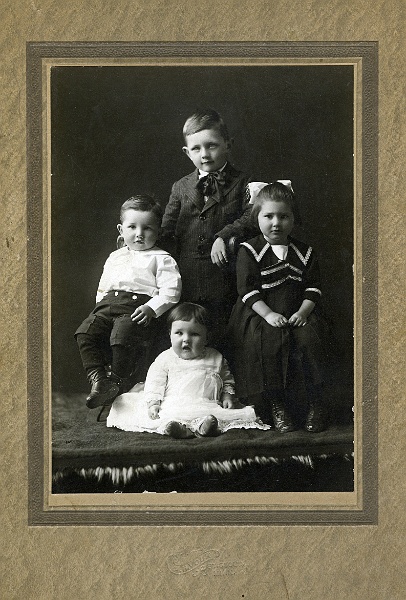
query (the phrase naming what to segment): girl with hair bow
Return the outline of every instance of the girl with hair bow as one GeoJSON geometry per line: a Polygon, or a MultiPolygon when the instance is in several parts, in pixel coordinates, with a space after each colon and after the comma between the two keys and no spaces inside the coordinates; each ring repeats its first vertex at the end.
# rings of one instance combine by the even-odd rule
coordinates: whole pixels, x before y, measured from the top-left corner
{"type": "Polygon", "coordinates": [[[291,237],[296,212],[293,188],[290,180],[280,180],[267,184],[263,182],[253,182],[249,184],[252,205],[251,216],[261,230],[259,235],[241,244],[237,258],[237,285],[239,297],[233,309],[229,324],[229,337],[233,351],[234,370],[236,382],[236,392],[239,397],[258,397],[254,408],[264,422],[273,423],[278,432],[287,433],[297,428],[287,408],[286,391],[292,376],[292,364],[300,364],[309,404],[305,427],[308,432],[319,432],[326,428],[326,409],[323,397],[323,363],[325,352],[322,341],[327,325],[322,315],[321,304],[322,295],[318,262],[312,246],[291,237]]]}

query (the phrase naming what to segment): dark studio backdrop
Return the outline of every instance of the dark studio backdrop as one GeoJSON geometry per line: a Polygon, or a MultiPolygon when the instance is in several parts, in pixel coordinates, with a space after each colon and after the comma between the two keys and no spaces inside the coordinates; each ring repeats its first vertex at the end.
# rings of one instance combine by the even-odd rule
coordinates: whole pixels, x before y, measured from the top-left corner
{"type": "Polygon", "coordinates": [[[353,66],[290,66],[130,67],[52,67],[51,79],[52,209],[51,213],[52,263],[52,366],[53,390],[68,393],[87,391],[88,387],[73,334],[79,324],[93,308],[97,286],[105,259],[115,248],[120,205],[131,195],[142,193],[152,194],[165,206],[173,182],[194,169],[193,164],[182,152],[182,128],[185,120],[198,107],[210,106],[222,114],[234,139],[231,162],[257,180],[291,179],[302,217],[301,237],[312,244],[320,258],[325,307],[332,324],[339,356],[338,383],[352,387],[353,328],[353,66]]]}

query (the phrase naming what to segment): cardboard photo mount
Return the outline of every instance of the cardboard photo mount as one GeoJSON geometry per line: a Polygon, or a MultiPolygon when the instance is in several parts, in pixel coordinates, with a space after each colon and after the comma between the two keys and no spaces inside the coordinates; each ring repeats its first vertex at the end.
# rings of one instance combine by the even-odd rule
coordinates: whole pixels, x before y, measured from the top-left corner
{"type": "Polygon", "coordinates": [[[378,65],[378,44],[374,42],[305,42],[301,43],[243,42],[179,43],[27,42],[27,150],[28,270],[28,427],[29,525],[277,525],[376,524],[378,519],[377,410],[377,281],[378,65]],[[88,494],[56,496],[51,492],[52,462],[51,452],[50,303],[50,239],[52,225],[50,221],[50,69],[54,66],[78,66],[97,65],[132,66],[142,64],[171,66],[188,64],[237,65],[352,65],[354,77],[354,340],[355,487],[354,492],[321,493],[153,494],[88,494]]]}

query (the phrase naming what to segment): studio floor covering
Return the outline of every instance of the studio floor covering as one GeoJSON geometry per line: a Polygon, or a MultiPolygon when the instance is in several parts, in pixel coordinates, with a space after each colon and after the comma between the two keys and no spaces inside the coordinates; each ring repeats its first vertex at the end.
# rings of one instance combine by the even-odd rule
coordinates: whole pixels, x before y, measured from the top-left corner
{"type": "Polygon", "coordinates": [[[323,432],[312,434],[302,429],[282,435],[275,431],[247,430],[231,430],[217,437],[178,440],[156,434],[127,432],[107,427],[105,422],[96,422],[97,410],[90,411],[85,405],[85,394],[54,394],[52,406],[52,451],[53,493],[110,493],[120,491],[125,493],[160,492],[323,491],[352,491],[354,486],[353,469],[353,423],[346,419],[336,420],[323,432]]]}

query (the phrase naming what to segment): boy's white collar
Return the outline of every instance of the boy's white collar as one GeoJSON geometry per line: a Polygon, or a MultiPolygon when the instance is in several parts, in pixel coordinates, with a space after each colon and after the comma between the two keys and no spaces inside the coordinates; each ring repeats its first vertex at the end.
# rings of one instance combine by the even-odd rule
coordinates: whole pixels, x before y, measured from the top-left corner
{"type": "Polygon", "coordinates": [[[168,254],[168,252],[162,249],[157,246],[153,246],[152,248],[145,250],[134,250],[128,247],[129,246],[124,246],[123,249],[125,249],[132,253],[139,255],[156,254],[168,254]]]}

